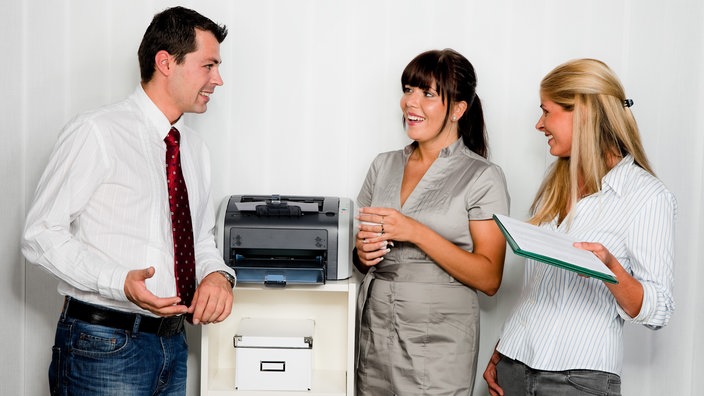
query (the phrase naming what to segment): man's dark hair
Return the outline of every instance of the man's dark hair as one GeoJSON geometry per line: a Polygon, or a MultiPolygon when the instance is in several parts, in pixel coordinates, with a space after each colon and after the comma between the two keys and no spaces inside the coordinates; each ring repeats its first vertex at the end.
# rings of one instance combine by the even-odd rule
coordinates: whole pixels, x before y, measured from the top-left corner
{"type": "Polygon", "coordinates": [[[225,25],[219,25],[195,11],[180,6],[167,9],[160,13],[156,14],[145,32],[138,51],[141,79],[145,83],[150,81],[155,71],[155,57],[158,51],[164,50],[174,57],[177,64],[181,64],[185,58],[186,54],[196,51],[196,29],[211,32],[220,44],[226,37],[228,32],[225,25]]]}

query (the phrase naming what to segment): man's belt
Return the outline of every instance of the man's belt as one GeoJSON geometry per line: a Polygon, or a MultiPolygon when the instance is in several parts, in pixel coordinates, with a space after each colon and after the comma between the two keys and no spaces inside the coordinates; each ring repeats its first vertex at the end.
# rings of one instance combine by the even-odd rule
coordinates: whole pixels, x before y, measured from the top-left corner
{"type": "Polygon", "coordinates": [[[169,337],[180,333],[184,328],[185,315],[181,315],[162,318],[158,318],[132,313],[124,312],[106,308],[91,304],[85,303],[67,296],[65,302],[68,306],[65,310],[67,317],[77,319],[91,324],[131,331],[135,330],[135,323],[139,320],[136,331],[141,332],[151,333],[161,337],[169,337]]]}

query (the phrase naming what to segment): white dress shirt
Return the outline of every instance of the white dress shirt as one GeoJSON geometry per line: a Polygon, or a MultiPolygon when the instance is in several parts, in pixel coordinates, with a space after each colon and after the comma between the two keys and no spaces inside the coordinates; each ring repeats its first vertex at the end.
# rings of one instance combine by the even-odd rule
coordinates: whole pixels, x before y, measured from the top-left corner
{"type": "Polygon", "coordinates": [[[621,375],[623,350],[622,331],[624,320],[656,329],[667,324],[674,310],[673,286],[674,238],[676,200],[659,180],[635,164],[631,156],[627,156],[603,178],[601,191],[580,200],[575,207],[572,223],[564,222],[558,226],[554,222],[543,226],[572,236],[580,241],[601,243],[615,256],[624,268],[642,284],[644,291],[642,308],[636,317],[631,318],[623,311],[602,281],[583,277],[569,271],[531,260],[526,260],[524,284],[520,301],[505,325],[497,350],[503,354],[538,370],[561,371],[572,369],[600,370],[621,375]]]}
{"type": "MultiPolygon", "coordinates": [[[[139,85],[131,96],[120,102],[78,115],[64,127],[37,188],[34,201],[28,213],[22,244],[23,253],[29,261],[40,265],[59,278],[58,292],[84,301],[125,311],[148,313],[127,300],[124,291],[125,276],[131,270],[155,267],[155,275],[146,281],[147,288],[159,297],[176,297],[171,223],[165,167],[166,145],[163,140],[172,126],[139,85]]],[[[218,270],[233,271],[225,265],[214,239],[214,214],[210,193],[210,163],[208,150],[198,135],[180,120],[174,125],[181,133],[181,162],[188,191],[195,243],[196,275],[199,282],[208,274],[218,270]]]]}

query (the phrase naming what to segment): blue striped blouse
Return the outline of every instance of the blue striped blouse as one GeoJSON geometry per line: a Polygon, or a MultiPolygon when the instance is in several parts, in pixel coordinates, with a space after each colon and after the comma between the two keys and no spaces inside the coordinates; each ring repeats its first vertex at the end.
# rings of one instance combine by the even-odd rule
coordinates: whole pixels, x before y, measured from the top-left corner
{"type": "Polygon", "coordinates": [[[644,297],[641,310],[636,317],[631,318],[623,311],[602,281],[583,277],[569,271],[531,260],[526,260],[523,290],[519,303],[505,324],[497,350],[505,355],[538,370],[561,371],[571,369],[589,369],[621,374],[623,352],[622,331],[624,320],[657,329],[666,326],[675,308],[673,297],[674,233],[677,204],[674,197],[659,180],[635,164],[631,156],[627,156],[603,178],[601,191],[582,199],[577,203],[571,223],[566,221],[558,226],[555,222],[543,226],[571,235],[580,241],[601,243],[616,257],[623,267],[644,285],[644,297]]]}

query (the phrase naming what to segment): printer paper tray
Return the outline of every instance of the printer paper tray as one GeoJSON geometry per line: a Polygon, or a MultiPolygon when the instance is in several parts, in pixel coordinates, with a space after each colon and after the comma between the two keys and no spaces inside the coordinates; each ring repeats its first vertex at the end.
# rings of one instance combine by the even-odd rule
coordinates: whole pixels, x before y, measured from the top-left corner
{"type": "Polygon", "coordinates": [[[235,266],[234,269],[236,273],[238,283],[247,283],[264,284],[268,286],[278,286],[282,287],[288,284],[325,284],[325,267],[313,268],[292,268],[270,267],[251,267],[235,266]]]}

